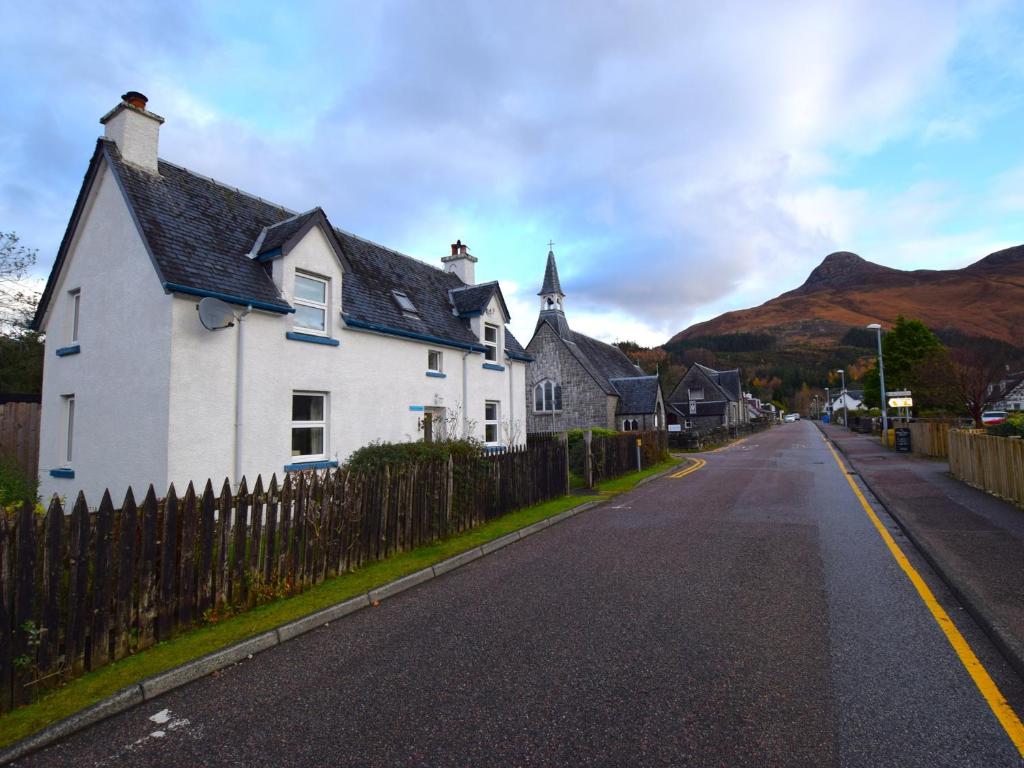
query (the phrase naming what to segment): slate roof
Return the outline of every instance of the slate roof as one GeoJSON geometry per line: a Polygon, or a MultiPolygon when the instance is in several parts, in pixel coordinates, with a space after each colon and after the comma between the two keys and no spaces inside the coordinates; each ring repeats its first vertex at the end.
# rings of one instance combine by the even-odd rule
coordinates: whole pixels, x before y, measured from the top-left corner
{"type": "Polygon", "coordinates": [[[626,378],[614,378],[609,380],[620,396],[617,410],[617,414],[647,414],[656,412],[658,399],[659,385],[657,376],[634,376],[626,378]]]}
{"type": "Polygon", "coordinates": [[[723,371],[719,371],[709,368],[698,363],[693,364],[722,390],[730,400],[737,401],[742,400],[742,386],[738,369],[734,369],[723,371]]]}
{"type": "Polygon", "coordinates": [[[506,316],[510,318],[510,314],[506,305],[498,282],[492,280],[491,282],[455,288],[450,290],[449,293],[452,305],[460,316],[467,317],[477,315],[485,311],[492,297],[496,294],[506,316]]]}
{"type": "Polygon", "coordinates": [[[565,296],[561,288],[554,256],[553,251],[549,250],[543,283],[538,295],[543,295],[551,293],[557,293],[565,296]]]}
{"type": "MultiPolygon", "coordinates": [[[[123,161],[114,142],[100,138],[33,324],[40,323],[90,184],[101,158],[107,159],[141,229],[159,275],[167,290],[211,294],[240,303],[258,303],[262,308],[290,313],[291,307],[281,295],[263,264],[249,256],[262,233],[259,250],[265,254],[282,245],[309,223],[309,217],[324,216],[318,207],[302,215],[162,160],[156,176],[123,161]]],[[[456,275],[332,227],[341,257],[350,268],[343,282],[343,318],[352,324],[373,330],[394,330],[475,347],[480,345],[466,318],[453,315],[449,291],[466,287],[456,275]],[[402,312],[392,298],[391,290],[404,291],[418,308],[416,317],[402,312]]],[[[518,340],[506,329],[506,352],[526,355],[518,340]]],[[[497,284],[487,289],[493,294],[497,284]]]]}

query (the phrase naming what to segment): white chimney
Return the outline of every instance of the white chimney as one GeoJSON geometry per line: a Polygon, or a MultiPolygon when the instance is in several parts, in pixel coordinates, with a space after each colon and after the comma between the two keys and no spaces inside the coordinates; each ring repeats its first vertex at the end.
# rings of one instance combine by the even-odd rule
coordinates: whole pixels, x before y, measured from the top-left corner
{"type": "Polygon", "coordinates": [[[114,141],[118,147],[123,159],[152,173],[158,173],[158,142],[160,126],[165,119],[146,110],[147,98],[139,92],[130,91],[121,97],[122,102],[100,119],[105,128],[105,137],[114,141]]]}
{"type": "Polygon", "coordinates": [[[451,246],[451,256],[444,256],[441,260],[445,265],[445,271],[454,273],[467,285],[475,285],[475,263],[479,260],[468,252],[468,247],[459,240],[451,246]]]}

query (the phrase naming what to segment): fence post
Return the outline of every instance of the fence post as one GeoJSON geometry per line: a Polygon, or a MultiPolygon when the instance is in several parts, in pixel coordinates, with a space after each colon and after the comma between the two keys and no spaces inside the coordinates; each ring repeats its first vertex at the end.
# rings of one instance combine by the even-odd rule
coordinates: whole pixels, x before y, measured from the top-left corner
{"type": "Polygon", "coordinates": [[[584,458],[585,480],[586,487],[591,490],[594,486],[593,465],[593,460],[591,451],[593,435],[592,429],[588,429],[584,431],[583,439],[584,445],[584,458]]]}

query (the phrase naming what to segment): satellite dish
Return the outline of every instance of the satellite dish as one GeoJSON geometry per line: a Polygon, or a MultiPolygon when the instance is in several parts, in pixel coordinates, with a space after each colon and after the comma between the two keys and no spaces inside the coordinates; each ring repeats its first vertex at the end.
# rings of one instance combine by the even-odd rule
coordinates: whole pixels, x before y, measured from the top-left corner
{"type": "Polygon", "coordinates": [[[197,305],[200,321],[207,330],[213,331],[233,327],[235,319],[235,311],[233,306],[221,300],[211,297],[204,297],[197,305]]]}

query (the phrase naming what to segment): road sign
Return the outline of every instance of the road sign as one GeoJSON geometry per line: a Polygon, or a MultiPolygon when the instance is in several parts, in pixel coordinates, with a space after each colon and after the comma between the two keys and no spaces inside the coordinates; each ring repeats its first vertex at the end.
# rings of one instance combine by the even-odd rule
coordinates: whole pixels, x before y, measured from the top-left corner
{"type": "Polygon", "coordinates": [[[887,392],[887,396],[890,397],[900,398],[903,397],[911,397],[913,393],[909,390],[902,390],[898,391],[891,391],[887,392]]]}
{"type": "Polygon", "coordinates": [[[888,401],[889,408],[909,408],[913,407],[913,399],[910,397],[890,397],[888,401]]]}

